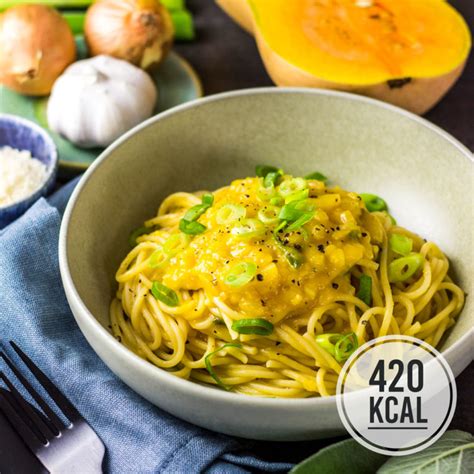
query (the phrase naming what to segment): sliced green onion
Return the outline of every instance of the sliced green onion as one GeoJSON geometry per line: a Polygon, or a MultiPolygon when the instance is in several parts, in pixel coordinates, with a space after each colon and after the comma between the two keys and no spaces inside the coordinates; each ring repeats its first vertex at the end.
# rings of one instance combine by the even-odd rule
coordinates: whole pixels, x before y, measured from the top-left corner
{"type": "Polygon", "coordinates": [[[273,166],[267,165],[257,165],[255,169],[256,175],[259,177],[264,177],[268,174],[272,172],[277,172],[280,170],[279,169],[273,166]]]}
{"type": "Polygon", "coordinates": [[[131,247],[135,247],[137,244],[137,238],[143,235],[149,234],[150,233],[156,230],[158,228],[155,226],[151,227],[147,227],[143,226],[134,230],[130,233],[129,238],[128,240],[131,247]]]}
{"type": "Polygon", "coordinates": [[[283,175],[283,171],[281,170],[277,170],[279,171],[273,171],[267,174],[264,178],[264,186],[265,188],[274,187],[277,183],[278,179],[283,175]]]}
{"type": "Polygon", "coordinates": [[[163,250],[164,249],[160,248],[153,252],[148,261],[148,263],[149,267],[153,268],[157,268],[159,267],[168,261],[168,256],[164,254],[163,250]]]}
{"type": "Polygon", "coordinates": [[[240,287],[245,285],[251,281],[255,276],[257,272],[257,266],[252,262],[240,262],[232,267],[225,275],[224,282],[228,285],[234,287],[240,287]]]}
{"type": "Polygon", "coordinates": [[[166,305],[170,307],[176,307],[179,303],[179,299],[177,293],[173,290],[164,285],[158,281],[154,281],[152,285],[151,291],[154,297],[158,300],[162,302],[166,305]]]}
{"type": "Polygon", "coordinates": [[[214,370],[211,363],[211,358],[216,354],[223,350],[232,347],[239,348],[243,347],[238,343],[227,343],[205,356],[205,362],[206,368],[210,375],[216,382],[218,386],[225,390],[229,390],[232,388],[224,384],[217,375],[214,370]]]}
{"type": "Polygon", "coordinates": [[[232,329],[240,334],[249,335],[255,335],[266,336],[270,335],[273,331],[274,327],[272,323],[264,319],[260,318],[253,318],[251,319],[242,319],[235,321],[232,325],[232,329]]]}
{"type": "Polygon", "coordinates": [[[360,195],[368,211],[371,212],[384,211],[388,209],[386,202],[383,199],[376,195],[372,194],[363,194],[365,193],[361,194],[360,195]]]}
{"type": "Polygon", "coordinates": [[[316,336],[316,343],[319,345],[336,359],[336,361],[340,363],[348,359],[353,352],[358,348],[358,340],[355,333],[352,332],[346,335],[334,333],[321,334],[316,336]]]}
{"type": "Polygon", "coordinates": [[[305,213],[302,215],[295,221],[290,225],[288,226],[287,231],[291,232],[296,230],[300,228],[314,217],[315,213],[315,211],[310,211],[312,212],[305,213]]]}
{"type": "Polygon", "coordinates": [[[257,191],[257,196],[260,200],[265,201],[269,201],[277,197],[276,192],[274,187],[260,187],[257,191]]]}
{"type": "Polygon", "coordinates": [[[275,238],[279,239],[278,234],[278,233],[286,227],[288,223],[287,221],[283,220],[274,230],[274,235],[276,236],[275,238]]]}
{"type": "Polygon", "coordinates": [[[214,197],[212,194],[208,193],[203,195],[202,196],[202,204],[208,206],[206,207],[210,207],[212,206],[214,201],[214,197]]]}
{"type": "Polygon", "coordinates": [[[184,219],[181,219],[179,225],[179,229],[184,233],[190,235],[197,235],[202,233],[206,231],[207,227],[204,225],[198,222],[194,221],[188,221],[184,219]]]}
{"type": "Polygon", "coordinates": [[[279,221],[279,217],[280,208],[279,208],[275,206],[266,206],[266,207],[259,210],[258,215],[259,220],[263,222],[265,224],[273,224],[279,221]]]}
{"type": "Polygon", "coordinates": [[[323,334],[317,335],[315,339],[317,344],[325,350],[334,357],[335,355],[335,345],[337,341],[341,338],[341,334],[332,333],[323,334]]]}
{"type": "Polygon", "coordinates": [[[213,194],[204,194],[202,197],[202,204],[196,205],[192,207],[187,211],[183,217],[183,220],[191,222],[196,221],[199,217],[205,213],[208,208],[212,206],[214,199],[213,194]]]}
{"type": "Polygon", "coordinates": [[[226,204],[219,209],[216,214],[216,222],[220,225],[227,225],[244,218],[246,215],[246,210],[244,206],[231,204],[226,204]]]}
{"type": "Polygon", "coordinates": [[[269,202],[270,204],[275,206],[279,206],[283,204],[284,204],[284,199],[280,196],[275,196],[271,198],[269,202]]]}
{"type": "Polygon", "coordinates": [[[350,357],[352,353],[356,351],[358,347],[358,340],[356,334],[352,332],[340,338],[338,342],[335,345],[335,358],[337,362],[342,362],[346,360],[350,357]]]}
{"type": "Polygon", "coordinates": [[[265,226],[257,219],[242,219],[239,225],[235,226],[231,231],[232,234],[237,236],[241,238],[248,239],[259,236],[265,233],[265,226]]]}
{"type": "Polygon", "coordinates": [[[204,232],[207,228],[203,224],[196,222],[199,217],[206,212],[207,209],[212,206],[214,199],[213,194],[204,194],[202,197],[202,204],[197,205],[192,207],[188,210],[180,221],[179,225],[179,229],[184,233],[190,235],[196,235],[204,232]]]}
{"type": "Polygon", "coordinates": [[[291,266],[296,269],[302,265],[304,258],[302,254],[296,249],[285,246],[277,234],[278,230],[277,231],[278,227],[274,232],[273,236],[277,246],[282,252],[290,265],[291,266]]]}
{"type": "Polygon", "coordinates": [[[200,204],[190,208],[185,214],[183,217],[183,220],[190,222],[196,221],[199,217],[205,213],[209,206],[208,206],[204,204],[200,204]]]}
{"type": "Polygon", "coordinates": [[[285,205],[281,210],[279,216],[280,219],[292,222],[297,220],[304,214],[310,212],[314,210],[312,205],[311,205],[306,201],[292,201],[285,205]]]}
{"type": "Polygon", "coordinates": [[[391,234],[389,240],[389,245],[392,251],[400,255],[405,256],[409,254],[412,250],[413,246],[413,240],[406,236],[399,234],[391,234]]]}
{"type": "Polygon", "coordinates": [[[189,244],[191,239],[187,235],[182,233],[178,233],[170,236],[163,244],[163,252],[166,256],[170,257],[174,256],[186,248],[189,244]]]}
{"type": "Polygon", "coordinates": [[[396,259],[391,262],[388,267],[388,274],[390,282],[396,283],[404,281],[408,279],[412,276],[420,269],[423,264],[423,256],[418,253],[412,253],[407,256],[396,259]]]}
{"type": "Polygon", "coordinates": [[[321,173],[316,171],[317,172],[314,172],[305,176],[305,179],[308,180],[316,180],[324,182],[325,182],[329,179],[326,176],[321,173]]]}
{"type": "Polygon", "coordinates": [[[359,280],[359,289],[356,296],[363,301],[369,306],[371,305],[372,297],[372,279],[369,275],[362,274],[359,280]]]}
{"type": "Polygon", "coordinates": [[[286,197],[297,192],[306,188],[307,184],[304,178],[292,178],[282,182],[279,186],[279,192],[281,196],[286,197]]]}
{"type": "Polygon", "coordinates": [[[309,189],[306,188],[289,195],[285,199],[285,203],[289,203],[293,201],[299,201],[307,199],[309,195],[309,189]]]}

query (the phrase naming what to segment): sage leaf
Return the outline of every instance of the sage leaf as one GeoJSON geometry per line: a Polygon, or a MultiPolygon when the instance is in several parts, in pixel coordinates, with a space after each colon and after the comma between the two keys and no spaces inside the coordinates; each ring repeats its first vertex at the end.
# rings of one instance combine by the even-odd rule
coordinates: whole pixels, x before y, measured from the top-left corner
{"type": "Polygon", "coordinates": [[[290,474],[312,474],[316,473],[321,474],[348,473],[353,474],[363,474],[374,473],[389,457],[368,450],[352,439],[347,439],[322,449],[315,454],[295,466],[290,472],[290,474]]]}
{"type": "Polygon", "coordinates": [[[377,472],[377,474],[442,474],[446,473],[453,474],[470,474],[474,472],[474,436],[465,432],[454,430],[447,432],[437,441],[434,444],[422,451],[411,455],[390,458],[377,472]]]}

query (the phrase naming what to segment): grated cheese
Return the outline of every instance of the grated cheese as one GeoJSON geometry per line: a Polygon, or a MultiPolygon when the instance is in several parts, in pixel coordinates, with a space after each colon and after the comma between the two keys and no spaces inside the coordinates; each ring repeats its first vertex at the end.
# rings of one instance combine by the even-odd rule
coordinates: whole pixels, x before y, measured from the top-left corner
{"type": "Polygon", "coordinates": [[[20,201],[36,192],[47,179],[47,170],[45,165],[38,160],[32,157],[30,152],[26,150],[18,150],[7,146],[0,148],[0,207],[5,207],[20,201]]]}

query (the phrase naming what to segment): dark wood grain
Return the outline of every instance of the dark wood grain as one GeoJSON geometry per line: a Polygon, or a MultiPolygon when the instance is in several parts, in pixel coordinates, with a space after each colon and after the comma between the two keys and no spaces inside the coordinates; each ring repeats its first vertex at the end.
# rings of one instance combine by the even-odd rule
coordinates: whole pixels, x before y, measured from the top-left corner
{"type": "MultiPolygon", "coordinates": [[[[252,37],[239,27],[210,0],[188,0],[189,5],[196,17],[198,41],[187,44],[183,43],[176,45],[176,50],[188,59],[200,75],[207,95],[230,90],[274,85],[265,70],[252,37]]],[[[446,130],[472,150],[474,150],[474,62],[471,55],[463,75],[454,87],[436,107],[426,114],[426,118],[446,130]]],[[[463,14],[471,28],[474,23],[474,0],[454,0],[450,2],[463,14]]]]}

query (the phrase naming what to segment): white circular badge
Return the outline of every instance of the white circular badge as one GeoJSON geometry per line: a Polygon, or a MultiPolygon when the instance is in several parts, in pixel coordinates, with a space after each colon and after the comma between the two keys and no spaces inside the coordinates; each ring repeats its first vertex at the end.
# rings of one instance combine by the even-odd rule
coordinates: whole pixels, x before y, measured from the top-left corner
{"type": "Polygon", "coordinates": [[[375,339],[361,346],[346,362],[339,377],[337,385],[337,405],[340,418],[348,431],[360,444],[373,451],[390,456],[399,456],[411,454],[421,451],[436,441],[447,429],[455,411],[456,403],[456,388],[454,376],[447,362],[440,353],[424,341],[411,337],[399,335],[394,335],[375,339]]]}

